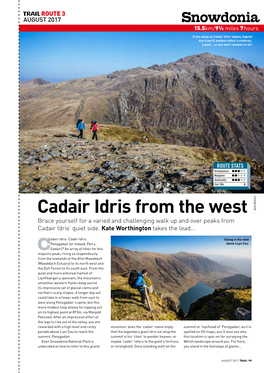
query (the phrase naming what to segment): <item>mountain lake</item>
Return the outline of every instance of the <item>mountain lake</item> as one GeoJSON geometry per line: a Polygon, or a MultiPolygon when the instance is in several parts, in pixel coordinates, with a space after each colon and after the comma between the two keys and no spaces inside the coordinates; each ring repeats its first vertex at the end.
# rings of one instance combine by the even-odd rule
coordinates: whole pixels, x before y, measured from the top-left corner
{"type": "Polygon", "coordinates": [[[213,293],[215,289],[203,283],[199,283],[193,287],[189,288],[187,292],[183,293],[179,298],[180,303],[179,308],[180,309],[181,307],[184,313],[184,314],[188,312],[191,304],[192,303],[196,301],[200,298],[209,294],[213,293]]]}

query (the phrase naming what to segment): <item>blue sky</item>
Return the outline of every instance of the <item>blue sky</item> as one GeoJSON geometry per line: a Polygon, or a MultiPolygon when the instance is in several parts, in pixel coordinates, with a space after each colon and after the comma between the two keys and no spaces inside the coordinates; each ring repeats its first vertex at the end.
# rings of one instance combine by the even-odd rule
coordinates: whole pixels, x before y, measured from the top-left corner
{"type": "Polygon", "coordinates": [[[196,253],[203,255],[221,255],[240,258],[251,258],[251,236],[111,236],[111,245],[134,251],[145,251],[169,254],[177,253],[182,251],[196,253]],[[244,241],[248,245],[227,245],[227,242],[232,242],[241,243],[242,241],[237,241],[238,238],[242,240],[247,238],[249,241],[244,241]]]}
{"type": "MultiPolygon", "coordinates": [[[[263,67],[264,36],[261,32],[253,33],[253,47],[203,47],[192,35],[211,35],[215,33],[168,32],[72,32],[20,32],[20,81],[35,78],[42,78],[51,82],[56,82],[110,73],[116,70],[127,69],[140,66],[147,67],[156,64],[169,63],[190,55],[206,52],[217,54],[230,58],[235,58],[247,63],[263,67]]],[[[244,35],[239,33],[235,35],[244,35]]],[[[248,35],[251,33],[243,33],[248,35]]]]}

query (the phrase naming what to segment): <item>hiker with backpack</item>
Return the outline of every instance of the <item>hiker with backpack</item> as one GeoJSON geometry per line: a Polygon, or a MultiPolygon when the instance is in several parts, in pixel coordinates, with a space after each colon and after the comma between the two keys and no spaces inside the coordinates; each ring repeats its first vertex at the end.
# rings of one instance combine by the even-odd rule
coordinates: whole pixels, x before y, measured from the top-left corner
{"type": "Polygon", "coordinates": [[[145,305],[146,297],[146,290],[148,289],[148,285],[147,287],[144,277],[147,275],[148,271],[145,269],[143,269],[141,273],[135,270],[132,270],[130,273],[128,282],[131,287],[138,290],[140,294],[141,298],[141,302],[145,305]]]}
{"type": "Polygon", "coordinates": [[[99,130],[98,126],[97,121],[93,121],[91,124],[91,131],[93,135],[92,138],[92,140],[96,139],[96,141],[98,140],[97,131],[99,131],[99,130]]]}
{"type": "Polygon", "coordinates": [[[81,120],[78,120],[77,126],[78,130],[80,133],[78,136],[78,140],[79,138],[83,139],[83,132],[84,128],[86,131],[86,128],[83,120],[79,119],[81,120]]]}
{"type": "Polygon", "coordinates": [[[141,302],[145,305],[146,299],[146,289],[148,289],[148,287],[146,284],[144,277],[147,276],[148,271],[145,269],[144,268],[140,274],[138,271],[138,275],[136,283],[135,282],[136,287],[140,294],[141,298],[141,302]]]}
{"type": "Polygon", "coordinates": [[[153,291],[152,285],[148,287],[145,281],[145,276],[147,276],[148,272],[146,269],[143,269],[141,273],[135,270],[131,270],[129,276],[128,282],[131,288],[136,289],[139,291],[141,297],[141,301],[145,306],[145,303],[146,299],[149,307],[150,312],[151,310],[151,306],[149,296],[149,292],[153,291]]]}

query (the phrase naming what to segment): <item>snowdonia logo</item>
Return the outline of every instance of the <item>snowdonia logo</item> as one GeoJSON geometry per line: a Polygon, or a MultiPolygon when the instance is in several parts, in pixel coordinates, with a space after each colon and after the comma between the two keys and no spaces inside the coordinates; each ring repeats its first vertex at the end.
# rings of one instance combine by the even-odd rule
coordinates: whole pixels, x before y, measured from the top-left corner
{"type": "Polygon", "coordinates": [[[226,12],[223,14],[203,14],[201,15],[197,14],[193,14],[190,12],[186,12],[182,13],[182,22],[214,22],[224,22],[222,23],[228,22],[235,23],[233,22],[247,23],[251,23],[260,22],[260,20],[256,14],[252,14],[252,16],[249,11],[245,14],[228,14],[230,13],[226,12]]]}

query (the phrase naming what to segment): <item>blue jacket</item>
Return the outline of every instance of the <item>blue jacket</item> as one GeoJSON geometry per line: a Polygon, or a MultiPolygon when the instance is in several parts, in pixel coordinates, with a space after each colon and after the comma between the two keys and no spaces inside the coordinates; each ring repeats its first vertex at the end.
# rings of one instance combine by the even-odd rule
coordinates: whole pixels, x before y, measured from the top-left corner
{"type": "Polygon", "coordinates": [[[81,122],[80,122],[78,126],[78,130],[81,131],[79,130],[85,129],[86,130],[85,124],[81,122]]]}
{"type": "Polygon", "coordinates": [[[138,272],[138,276],[137,280],[135,284],[139,291],[141,291],[145,288],[142,287],[145,285],[147,287],[144,277],[144,275],[138,272]]]}

